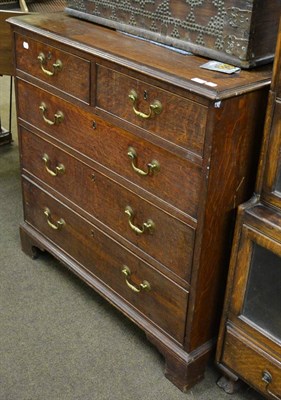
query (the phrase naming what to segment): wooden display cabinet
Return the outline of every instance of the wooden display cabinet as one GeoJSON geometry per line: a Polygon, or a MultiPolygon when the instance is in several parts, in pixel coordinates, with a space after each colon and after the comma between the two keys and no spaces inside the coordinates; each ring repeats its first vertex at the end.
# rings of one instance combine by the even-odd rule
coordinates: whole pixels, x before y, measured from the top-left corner
{"type": "Polygon", "coordinates": [[[281,37],[279,33],[265,128],[263,148],[256,187],[256,193],[250,201],[239,208],[231,259],[226,297],[217,350],[217,362],[225,375],[217,383],[228,392],[234,391],[239,378],[245,381],[269,399],[281,399],[281,102],[280,93],[281,77],[280,73],[281,37]]]}

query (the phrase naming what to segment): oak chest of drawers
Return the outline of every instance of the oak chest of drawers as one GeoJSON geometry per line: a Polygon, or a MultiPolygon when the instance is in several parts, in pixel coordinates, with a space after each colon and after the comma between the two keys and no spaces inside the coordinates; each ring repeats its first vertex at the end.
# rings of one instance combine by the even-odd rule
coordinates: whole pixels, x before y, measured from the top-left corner
{"type": "Polygon", "coordinates": [[[144,330],[147,336],[166,358],[166,376],[184,391],[203,376],[206,362],[214,347],[228,262],[235,207],[252,194],[271,72],[269,66],[251,73],[245,71],[230,77],[200,69],[205,60],[194,56],[185,56],[102,27],[78,20],[63,14],[28,16],[11,19],[15,51],[17,101],[24,211],[24,221],[20,227],[23,251],[35,257],[38,249],[50,252],[144,330]]]}

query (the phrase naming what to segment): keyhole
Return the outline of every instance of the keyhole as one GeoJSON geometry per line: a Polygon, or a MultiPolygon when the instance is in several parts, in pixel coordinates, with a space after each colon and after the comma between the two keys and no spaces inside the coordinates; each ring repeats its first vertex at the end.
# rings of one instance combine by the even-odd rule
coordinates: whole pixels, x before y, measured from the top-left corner
{"type": "Polygon", "coordinates": [[[145,99],[143,100],[146,100],[148,99],[148,93],[146,89],[144,92],[143,98],[145,99]]]}

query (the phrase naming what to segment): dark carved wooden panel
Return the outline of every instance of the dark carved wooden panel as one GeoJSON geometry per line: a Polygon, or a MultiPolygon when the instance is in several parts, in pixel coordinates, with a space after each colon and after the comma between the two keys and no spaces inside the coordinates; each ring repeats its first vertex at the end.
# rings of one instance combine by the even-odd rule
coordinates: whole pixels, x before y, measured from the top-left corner
{"type": "Polygon", "coordinates": [[[257,62],[271,61],[274,53],[275,41],[277,34],[278,18],[281,8],[280,0],[271,0],[270,4],[263,4],[262,0],[176,0],[119,0],[68,0],[66,11],[75,16],[80,17],[166,44],[223,61],[230,61],[243,67],[253,65],[257,62]]]}

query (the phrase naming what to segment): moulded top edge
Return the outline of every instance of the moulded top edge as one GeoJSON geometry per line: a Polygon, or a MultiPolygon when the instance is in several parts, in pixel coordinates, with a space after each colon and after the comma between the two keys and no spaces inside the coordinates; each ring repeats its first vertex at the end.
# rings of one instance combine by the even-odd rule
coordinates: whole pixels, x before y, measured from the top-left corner
{"type": "Polygon", "coordinates": [[[242,70],[237,73],[230,75],[204,69],[200,67],[209,60],[198,56],[181,54],[135,37],[129,36],[117,31],[69,16],[63,12],[52,14],[32,14],[9,18],[8,22],[15,26],[44,37],[85,52],[93,56],[97,56],[142,73],[172,84],[193,93],[206,97],[211,100],[220,100],[242,94],[269,85],[271,80],[272,64],[250,70],[242,70]]]}

